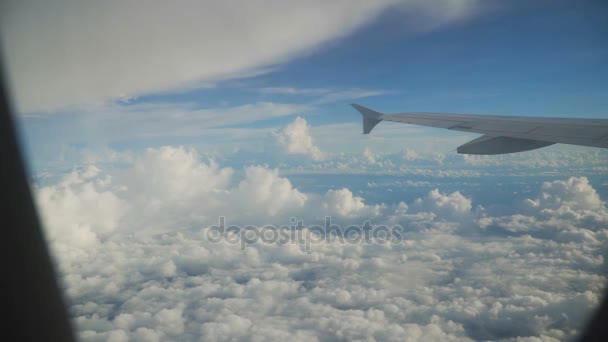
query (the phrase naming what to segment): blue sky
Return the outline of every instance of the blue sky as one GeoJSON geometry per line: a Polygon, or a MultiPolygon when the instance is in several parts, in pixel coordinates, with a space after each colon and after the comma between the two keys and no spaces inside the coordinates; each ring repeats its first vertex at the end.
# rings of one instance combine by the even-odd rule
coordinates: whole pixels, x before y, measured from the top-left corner
{"type": "MultiPolygon", "coordinates": [[[[396,9],[382,10],[378,16],[336,39],[329,39],[274,63],[260,63],[239,73],[199,80],[185,87],[176,82],[161,92],[142,92],[134,88],[133,94],[121,99],[107,97],[105,104],[85,102],[69,107],[50,107],[34,116],[23,113],[21,122],[34,160],[49,160],[68,147],[135,149],[169,143],[206,145],[207,134],[185,136],[171,127],[180,127],[180,115],[158,115],[143,119],[147,125],[156,125],[159,131],[166,127],[160,139],[143,135],[139,119],[129,123],[124,114],[109,116],[106,112],[123,112],[135,107],[142,117],[149,110],[184,106],[186,111],[205,109],[210,113],[252,104],[251,112],[260,111],[255,104],[268,103],[291,106],[274,115],[253,115],[253,119],[232,120],[221,126],[248,129],[283,127],[297,115],[304,117],[311,126],[359,122],[359,115],[347,104],[357,102],[385,112],[416,111],[542,116],[606,117],[608,80],[608,51],[604,43],[608,28],[602,21],[604,5],[600,2],[586,2],[585,6],[569,1],[544,1],[532,4],[524,1],[481,3],[474,11],[446,23],[433,21],[427,16],[396,9]],[[112,136],[123,129],[124,135],[112,136]]],[[[439,136],[463,137],[461,134],[421,128],[418,146],[439,136]]],[[[206,114],[194,114],[204,122],[206,114]]],[[[233,146],[240,144],[235,136],[233,146]]],[[[246,148],[248,142],[239,142],[246,148]]]]}
{"type": "MultiPolygon", "coordinates": [[[[347,89],[354,88],[384,91],[388,94],[360,101],[390,112],[407,111],[437,111],[549,116],[606,117],[608,67],[608,49],[603,43],[608,30],[603,21],[602,4],[591,2],[588,7],[562,1],[530,4],[526,2],[516,1],[491,10],[481,18],[475,18],[429,32],[412,32],[402,13],[396,12],[386,13],[349,36],[329,43],[306,55],[276,66],[273,72],[244,80],[223,82],[213,89],[200,89],[187,93],[156,94],[139,98],[135,102],[172,101],[193,101],[204,107],[211,107],[252,102],[260,100],[305,103],[315,95],[296,94],[289,96],[259,96],[255,88],[280,87],[299,89],[347,89]]],[[[311,116],[310,121],[315,124],[352,121],[353,115],[345,100],[319,107],[317,115],[311,116]]],[[[274,125],[273,120],[265,125],[274,125]]]]}
{"type": "MultiPolygon", "coordinates": [[[[604,95],[608,86],[608,52],[605,44],[600,44],[608,33],[606,25],[601,23],[603,15],[598,6],[582,7],[574,3],[555,3],[551,6],[527,5],[522,2],[513,2],[509,8],[432,32],[412,33],[403,27],[408,25],[400,13],[387,13],[360,31],[317,52],[281,66],[277,72],[250,80],[253,85],[305,88],[358,88],[383,90],[390,94],[358,101],[389,112],[410,111],[434,111],[507,114],[516,115],[605,117],[608,100],[604,95]]],[[[309,118],[313,124],[352,121],[352,111],[341,102],[322,107],[319,115],[309,118]]]]}

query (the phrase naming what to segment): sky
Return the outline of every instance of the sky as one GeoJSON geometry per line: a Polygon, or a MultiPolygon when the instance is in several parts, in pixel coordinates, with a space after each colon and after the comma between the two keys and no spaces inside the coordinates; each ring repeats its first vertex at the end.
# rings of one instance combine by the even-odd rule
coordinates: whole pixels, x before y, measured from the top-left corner
{"type": "MultiPolygon", "coordinates": [[[[255,6],[251,15],[246,6],[232,11],[233,6],[187,2],[174,8],[175,17],[165,16],[161,5],[137,8],[108,5],[104,15],[95,15],[93,5],[65,3],[60,22],[43,2],[32,2],[31,6],[7,3],[7,22],[4,35],[6,61],[15,86],[15,105],[21,115],[26,143],[35,165],[53,162],[61,151],[75,147],[128,149],[184,143],[226,149],[242,146],[241,135],[286,124],[298,114],[314,127],[358,122],[358,115],[348,104],[356,101],[385,113],[415,111],[541,116],[605,117],[606,99],[606,31],[601,2],[590,2],[583,7],[567,1],[514,2],[460,0],[456,1],[409,1],[396,5],[391,2],[322,5],[289,5],[280,15],[268,11],[268,6],[255,6]],[[238,24],[224,30],[217,20],[205,21],[215,11],[231,16],[238,24]],[[232,137],[233,143],[215,141],[209,137],[231,128],[246,129],[232,137]],[[143,13],[132,23],[113,13],[143,13]],[[85,21],[87,29],[74,35],[73,27],[81,27],[85,21]],[[307,19],[314,16],[322,25],[307,19]]],[[[449,134],[428,129],[420,131],[429,138],[412,143],[421,149],[438,134],[449,134]]],[[[353,131],[349,152],[362,148],[358,131],[353,131]]]]}
{"type": "Polygon", "coordinates": [[[369,135],[361,134],[361,116],[348,104],[359,103],[385,113],[414,111],[531,116],[608,118],[608,57],[606,7],[601,1],[393,0],[369,1],[147,1],[145,6],[135,1],[31,1],[5,1],[0,6],[1,39],[5,64],[33,190],[79,338],[92,341],[161,340],[395,340],[427,341],[452,340],[557,341],[574,339],[602,297],[608,252],[608,152],[602,149],[557,145],[535,151],[499,156],[456,155],[456,147],[478,136],[472,134],[383,122],[369,135]],[[327,218],[341,227],[365,224],[404,228],[389,243],[315,240],[316,224],[325,234],[327,218]],[[223,217],[227,225],[288,226],[302,220],[301,240],[267,242],[248,239],[243,230],[223,231],[218,242],[212,236],[223,217]]]}

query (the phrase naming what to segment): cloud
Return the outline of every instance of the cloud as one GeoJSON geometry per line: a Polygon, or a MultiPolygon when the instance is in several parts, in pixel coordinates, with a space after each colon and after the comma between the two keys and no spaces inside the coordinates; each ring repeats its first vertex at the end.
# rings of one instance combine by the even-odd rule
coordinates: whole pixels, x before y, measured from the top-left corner
{"type": "Polygon", "coordinates": [[[134,2],[114,1],[95,2],[66,0],[50,5],[44,0],[3,2],[1,21],[3,48],[18,110],[23,113],[53,110],[179,88],[194,87],[198,84],[259,73],[274,65],[317,49],[325,43],[346,36],[375,18],[385,10],[398,3],[412,17],[423,15],[434,25],[453,21],[471,15],[474,1],[400,1],[396,0],[368,1],[308,1],[304,3],[265,2],[263,6],[251,1],[212,3],[204,1],[174,1],[169,5],[163,1],[154,1],[143,7],[134,2]]]}
{"type": "Polygon", "coordinates": [[[561,168],[569,166],[573,167],[578,166],[583,166],[587,167],[592,165],[596,168],[602,167],[606,162],[606,151],[601,149],[560,144],[538,150],[519,153],[489,156],[479,155],[460,155],[466,165],[470,165],[478,167],[505,166],[513,168],[561,168]]]}
{"type": "Polygon", "coordinates": [[[388,94],[389,92],[385,91],[373,90],[349,89],[351,90],[346,90],[330,92],[322,96],[313,103],[320,104],[331,103],[348,100],[353,100],[363,98],[371,97],[388,94]]]}
{"type": "Polygon", "coordinates": [[[368,148],[366,147],[363,152],[363,155],[367,160],[370,164],[375,164],[376,162],[375,156],[373,152],[368,148]]]}
{"type": "Polygon", "coordinates": [[[526,233],[539,238],[550,238],[564,242],[587,243],[591,245],[597,245],[604,237],[608,220],[608,210],[586,177],[571,177],[566,180],[559,180],[543,183],[540,192],[537,197],[524,199],[522,204],[523,212],[518,214],[496,217],[484,217],[479,219],[480,226],[485,229],[498,228],[516,234],[526,233]]]}
{"type": "Polygon", "coordinates": [[[178,201],[189,201],[195,199],[202,194],[221,190],[227,187],[231,179],[233,170],[229,168],[220,168],[213,160],[206,164],[201,162],[197,153],[191,148],[164,146],[156,149],[147,149],[143,156],[134,162],[133,166],[125,172],[118,173],[119,181],[123,184],[129,194],[140,194],[149,199],[165,199],[171,203],[178,201]],[[197,184],[193,188],[192,184],[197,184]]]}
{"type": "Polygon", "coordinates": [[[49,124],[50,128],[66,131],[70,138],[90,142],[92,135],[95,140],[114,141],[128,139],[137,139],[165,137],[188,137],[206,134],[213,128],[249,123],[297,114],[311,109],[304,105],[267,102],[258,102],[249,104],[226,107],[203,109],[198,108],[192,103],[163,103],[123,105],[110,104],[97,107],[93,106],[85,110],[78,111],[78,115],[70,117],[59,127],[53,127],[53,118],[41,117],[36,119],[49,124]]]}
{"type": "Polygon", "coordinates": [[[380,210],[380,206],[366,206],[363,201],[364,198],[353,196],[353,192],[346,188],[336,190],[328,190],[323,199],[323,208],[330,212],[344,217],[353,216],[365,216],[370,217],[377,216],[380,210]]]}
{"type": "Polygon", "coordinates": [[[284,87],[264,87],[255,89],[259,92],[263,94],[268,94],[291,95],[320,95],[328,93],[332,91],[332,90],[324,88],[306,88],[284,87]]]}
{"type": "Polygon", "coordinates": [[[470,213],[472,207],[471,200],[467,198],[457,191],[450,194],[443,194],[437,189],[430,191],[426,197],[417,199],[415,202],[415,206],[421,211],[432,212],[444,216],[454,216],[464,215],[470,213]]]}
{"type": "Polygon", "coordinates": [[[308,124],[304,118],[297,117],[294,121],[282,129],[277,135],[277,140],[286,150],[290,154],[302,154],[307,155],[316,161],[321,160],[324,156],[320,149],[314,144],[310,133],[308,124]]]}
{"type": "MultiPolygon", "coordinates": [[[[398,124],[390,127],[381,125],[377,128],[387,127],[385,131],[369,136],[360,134],[360,124],[350,123],[314,126],[309,128],[315,139],[315,144],[324,152],[325,158],[320,163],[306,164],[283,161],[281,167],[289,169],[294,172],[337,173],[405,174],[428,177],[480,177],[494,175],[510,176],[515,174],[532,176],[540,174],[547,175],[592,175],[603,176],[608,168],[608,151],[591,148],[578,148],[572,149],[565,145],[559,151],[549,148],[545,151],[541,151],[499,156],[475,156],[471,158],[454,152],[445,154],[436,152],[444,150],[446,145],[459,145],[454,139],[439,141],[429,133],[418,131],[415,126],[398,124]],[[410,147],[401,150],[402,145],[423,146],[414,150],[410,147]],[[370,163],[369,157],[373,155],[374,163],[370,163]],[[360,155],[362,150],[366,155],[360,155]]],[[[469,136],[462,136],[457,139],[471,140],[469,136]]]]}
{"type": "Polygon", "coordinates": [[[94,181],[90,180],[99,170],[94,167],[90,167],[82,172],[75,171],[65,176],[60,184],[41,188],[37,190],[37,199],[40,206],[44,209],[41,213],[51,240],[61,239],[71,245],[90,246],[98,242],[99,238],[106,237],[118,228],[118,222],[127,210],[128,204],[114,193],[105,189],[99,189],[100,185],[107,180],[102,179],[94,181]]]}
{"type": "Polygon", "coordinates": [[[510,215],[492,216],[492,210],[472,210],[472,199],[457,192],[432,190],[417,201],[373,205],[347,188],[315,192],[303,192],[277,170],[255,165],[236,170],[202,158],[193,149],[166,146],[135,155],[131,166],[111,171],[92,166],[74,170],[55,184],[36,188],[35,194],[66,287],[72,316],[81,340],[174,340],[178,339],[247,340],[253,337],[268,340],[429,340],[515,340],[519,338],[571,339],[579,332],[592,309],[598,305],[606,277],[604,259],[608,238],[606,205],[586,179],[578,177],[542,183],[528,199],[539,204],[525,207],[523,214],[514,209],[510,215]],[[373,219],[374,223],[404,226],[403,234],[395,243],[378,244],[327,242],[307,248],[303,242],[249,244],[243,249],[227,240],[214,242],[207,238],[208,224],[216,224],[217,216],[228,212],[230,222],[286,225],[292,213],[309,223],[330,214],[336,224],[373,219]],[[574,207],[575,200],[585,204],[574,207]]]}
{"type": "Polygon", "coordinates": [[[603,207],[603,203],[599,196],[586,177],[572,177],[565,181],[559,180],[551,182],[544,182],[542,186],[542,196],[539,200],[539,205],[545,207],[550,207],[558,209],[564,206],[574,209],[589,210],[599,209],[603,207]]]}
{"type": "Polygon", "coordinates": [[[403,158],[408,161],[414,160],[419,158],[420,157],[418,153],[414,150],[407,148],[404,150],[403,151],[403,158]]]}
{"type": "Polygon", "coordinates": [[[352,89],[344,89],[340,90],[323,88],[305,88],[283,87],[263,87],[256,90],[263,94],[284,95],[313,96],[317,99],[313,100],[313,104],[317,105],[347,100],[351,100],[388,94],[390,92],[376,90],[352,89]]]}
{"type": "Polygon", "coordinates": [[[67,240],[68,244],[81,247],[93,245],[114,235],[135,234],[144,236],[198,225],[203,226],[217,223],[218,216],[224,216],[233,223],[244,223],[261,224],[272,218],[286,221],[291,215],[314,220],[317,214],[353,217],[378,214],[379,206],[366,206],[360,197],[356,197],[347,189],[328,192],[324,195],[305,193],[295,188],[287,178],[280,176],[278,169],[270,169],[264,166],[246,166],[241,171],[228,167],[221,167],[213,160],[202,161],[200,155],[192,148],[164,146],[157,148],[150,148],[135,158],[130,165],[105,172],[92,164],[81,170],[77,169],[64,176],[58,184],[37,187],[37,200],[50,233],[49,240],[67,240]]]}
{"type": "Polygon", "coordinates": [[[242,210],[250,211],[250,214],[256,216],[262,215],[271,217],[289,208],[302,208],[306,203],[308,197],[293,187],[289,180],[279,176],[277,169],[271,170],[258,166],[245,167],[245,179],[240,182],[237,190],[233,196],[235,203],[242,202],[242,210]]]}

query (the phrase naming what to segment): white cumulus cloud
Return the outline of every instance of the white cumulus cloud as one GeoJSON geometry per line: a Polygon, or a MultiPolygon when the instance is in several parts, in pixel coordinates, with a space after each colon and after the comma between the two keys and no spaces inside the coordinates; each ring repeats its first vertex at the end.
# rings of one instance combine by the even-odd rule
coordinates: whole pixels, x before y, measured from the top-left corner
{"type": "Polygon", "coordinates": [[[290,154],[300,154],[307,155],[314,160],[321,160],[324,156],[323,152],[313,143],[313,139],[310,133],[310,128],[306,120],[300,117],[296,117],[294,121],[282,129],[277,135],[277,140],[286,150],[290,154]]]}
{"type": "Polygon", "coordinates": [[[419,210],[436,213],[444,215],[464,215],[470,213],[472,207],[471,200],[463,195],[459,192],[455,192],[448,194],[441,193],[437,188],[428,193],[426,197],[417,199],[415,203],[416,206],[419,210]]]}
{"type": "Polygon", "coordinates": [[[351,216],[375,216],[379,214],[380,206],[366,206],[362,197],[353,196],[353,192],[346,188],[343,188],[338,190],[328,190],[323,199],[323,207],[329,211],[327,212],[335,213],[340,216],[346,217],[351,216]]]}
{"type": "Polygon", "coordinates": [[[375,155],[370,149],[366,147],[363,152],[363,156],[367,159],[370,164],[374,164],[376,163],[376,159],[375,155]]]}

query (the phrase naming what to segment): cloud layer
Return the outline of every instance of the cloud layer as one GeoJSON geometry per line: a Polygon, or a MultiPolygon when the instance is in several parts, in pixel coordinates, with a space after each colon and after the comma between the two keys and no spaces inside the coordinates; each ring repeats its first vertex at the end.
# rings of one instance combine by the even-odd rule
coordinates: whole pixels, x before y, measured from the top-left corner
{"type": "Polygon", "coordinates": [[[608,209],[584,176],[543,183],[511,214],[495,215],[491,209],[473,208],[472,199],[460,193],[435,190],[410,203],[371,205],[347,188],[311,193],[299,190],[277,170],[255,165],[235,170],[210,161],[202,161],[194,150],[167,146],[138,155],[130,167],[109,172],[91,166],[68,173],[61,182],[36,189],[37,198],[70,300],[70,308],[82,340],[193,340],[285,340],[451,340],[565,340],[577,335],[591,309],[597,305],[605,279],[604,253],[608,237],[608,209]],[[215,243],[206,238],[207,225],[217,223],[218,215],[225,215],[232,224],[285,224],[293,214],[308,223],[321,221],[330,214],[339,225],[371,219],[374,223],[399,224],[407,229],[397,243],[375,244],[329,242],[307,248],[301,244],[251,244],[242,249],[226,240],[215,243]]]}

